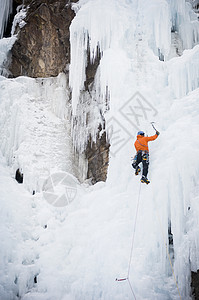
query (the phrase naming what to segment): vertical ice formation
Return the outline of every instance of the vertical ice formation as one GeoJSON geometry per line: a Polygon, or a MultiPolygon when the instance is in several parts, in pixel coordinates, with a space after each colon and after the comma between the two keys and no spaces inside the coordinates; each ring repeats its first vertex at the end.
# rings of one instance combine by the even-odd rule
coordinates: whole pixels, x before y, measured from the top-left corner
{"type": "Polygon", "coordinates": [[[159,1],[153,1],[155,0],[151,1],[151,5],[148,5],[147,1],[141,1],[141,5],[140,5],[139,9],[144,16],[144,23],[146,35],[148,37],[148,41],[149,45],[155,54],[158,55],[160,52],[164,57],[167,56],[170,50],[171,42],[171,15],[170,8],[167,1],[163,0],[159,1]]]}
{"type": "MultiPolygon", "coordinates": [[[[74,18],[70,28],[71,60],[69,76],[69,83],[72,91],[73,139],[75,147],[82,151],[84,150],[89,133],[94,138],[103,115],[107,94],[107,90],[112,100],[116,95],[116,79],[113,73],[114,68],[120,67],[118,62],[119,58],[123,63],[128,65],[127,59],[135,60],[136,45],[140,42],[149,47],[160,60],[166,60],[172,57],[171,52],[175,55],[181,55],[183,50],[193,48],[199,41],[199,23],[190,3],[188,3],[184,0],[173,1],[169,0],[152,0],[149,5],[147,0],[133,1],[127,1],[124,3],[118,0],[111,0],[107,3],[105,0],[87,1],[80,0],[76,8],[76,17],[74,18]],[[85,92],[86,71],[88,60],[93,63],[99,50],[101,58],[92,89],[92,92],[85,92]],[[171,43],[174,38],[178,40],[178,45],[180,49],[172,49],[171,43]],[[91,118],[94,110],[97,111],[95,118],[91,118]]],[[[196,71],[193,75],[189,76],[189,63],[187,62],[183,73],[178,76],[179,80],[183,81],[183,76],[188,76],[188,81],[184,86],[184,91],[175,91],[177,97],[183,95],[197,87],[197,82],[194,78],[196,71]]],[[[194,54],[194,61],[198,54],[194,54]]],[[[122,65],[121,70],[121,74],[124,67],[122,65]]],[[[193,65],[195,71],[198,68],[193,65]]],[[[178,72],[175,68],[175,74],[178,72]]]]}
{"type": "Polygon", "coordinates": [[[156,55],[167,57],[171,48],[171,31],[177,31],[182,39],[184,49],[193,47],[199,40],[199,23],[196,15],[191,8],[191,5],[183,0],[174,1],[168,0],[163,0],[159,1],[155,0],[151,1],[149,6],[146,0],[137,1],[133,2],[129,1],[124,4],[117,0],[108,2],[103,0],[87,1],[82,0],[78,4],[77,14],[71,25],[70,31],[71,53],[70,78],[70,85],[72,92],[72,108],[74,116],[77,112],[77,107],[81,97],[81,93],[84,89],[84,85],[86,78],[86,72],[87,60],[94,61],[98,50],[103,54],[99,68],[100,93],[102,98],[105,99],[107,87],[111,88],[111,80],[107,75],[104,64],[102,69],[103,60],[105,60],[109,49],[121,49],[125,38],[129,33],[129,26],[131,29],[131,38],[134,39],[137,34],[137,29],[136,22],[140,22],[140,38],[147,40],[150,47],[156,55]],[[137,16],[141,18],[138,20],[137,16]],[[88,55],[90,52],[90,58],[88,55]]]}
{"type": "Polygon", "coordinates": [[[149,45],[157,56],[158,52],[158,48],[166,59],[170,50],[171,42],[171,31],[178,33],[182,41],[183,49],[189,49],[194,47],[199,41],[199,24],[198,20],[197,15],[192,9],[192,5],[184,0],[172,1],[174,0],[166,0],[156,1],[152,0],[150,6],[144,1],[140,1],[140,6],[141,10],[144,15],[144,20],[146,28],[146,32],[149,39],[149,45]]]}
{"type": "Polygon", "coordinates": [[[3,99],[0,103],[0,148],[8,163],[12,167],[13,176],[18,168],[22,169],[24,176],[24,181],[25,187],[29,190],[40,191],[44,181],[49,175],[50,171],[67,171],[73,173],[72,158],[70,144],[69,125],[66,116],[68,113],[66,109],[67,94],[66,83],[66,75],[60,74],[57,78],[36,79],[25,77],[19,77],[16,79],[7,79],[0,76],[0,99],[3,99]]]}
{"type": "Polygon", "coordinates": [[[4,30],[6,26],[9,16],[12,11],[12,2],[14,1],[10,0],[1,0],[0,3],[0,38],[4,37],[3,36],[4,30]]]}
{"type": "MultiPolygon", "coordinates": [[[[135,1],[135,5],[129,1],[125,5],[118,0],[114,1],[110,0],[109,2],[103,0],[101,1],[95,0],[97,1],[80,1],[81,6],[71,25],[70,31],[71,53],[70,78],[70,86],[72,90],[72,100],[73,112],[75,115],[81,91],[84,89],[84,83],[86,78],[85,71],[88,58],[92,63],[97,55],[98,47],[103,55],[102,60],[106,56],[105,52],[109,49],[121,49],[125,38],[129,32],[129,28],[131,28],[131,39],[135,38],[137,29],[136,22],[138,13],[139,11],[144,24],[140,31],[144,31],[144,35],[149,40],[149,44],[156,54],[160,51],[163,55],[167,55],[169,53],[171,41],[171,31],[170,12],[168,4],[166,0],[158,1],[152,0],[150,6],[148,6],[145,0],[140,1],[139,5],[135,1]],[[87,53],[89,49],[90,55],[89,59],[87,53]]],[[[106,90],[105,82],[108,83],[108,78],[101,83],[101,90],[102,96],[105,96],[106,90]]],[[[99,78],[101,81],[101,76],[99,78]]]]}
{"type": "Polygon", "coordinates": [[[4,39],[0,39],[0,75],[2,75],[8,77],[9,73],[7,69],[7,55],[8,53],[11,49],[13,45],[16,40],[17,37],[16,36],[12,36],[12,37],[4,39]]]}
{"type": "Polygon", "coordinates": [[[123,20],[123,14],[124,8],[120,5],[119,1],[110,0],[109,2],[96,0],[97,1],[89,1],[86,3],[80,0],[80,5],[82,5],[72,23],[70,29],[71,55],[71,60],[69,82],[72,91],[73,135],[74,146],[82,153],[88,140],[88,136],[91,135],[93,140],[95,141],[97,131],[100,123],[103,123],[103,116],[105,105],[104,105],[107,93],[108,78],[102,81],[103,71],[99,65],[92,88],[92,91],[84,91],[85,89],[84,85],[86,78],[86,69],[89,59],[92,64],[99,54],[104,57],[106,56],[106,51],[111,48],[117,48],[124,33],[123,28],[124,28],[125,20],[123,20]],[[114,10],[121,11],[121,15],[114,13],[116,11],[114,10]]]}
{"type": "Polygon", "coordinates": [[[199,86],[199,45],[197,45],[191,50],[185,50],[183,56],[177,59],[175,58],[169,62],[169,84],[171,87],[175,97],[180,98],[186,95],[190,92],[198,88],[199,86]]]}
{"type": "Polygon", "coordinates": [[[72,105],[73,123],[72,128],[74,145],[81,153],[84,149],[90,134],[94,140],[100,123],[103,123],[103,117],[106,106],[107,93],[112,98],[117,97],[116,91],[124,72],[125,66],[129,64],[127,56],[133,58],[137,41],[141,39],[148,43],[156,55],[160,55],[167,56],[170,50],[171,38],[171,20],[169,6],[166,0],[159,1],[155,0],[151,1],[149,6],[147,0],[137,1],[127,1],[124,3],[118,0],[104,1],[106,0],[86,1],[81,0],[79,3],[74,5],[74,9],[76,9],[76,16],[73,20],[70,29],[71,57],[71,61],[69,73],[69,82],[72,93],[72,105]],[[92,92],[85,92],[86,70],[89,59],[92,64],[94,61],[99,51],[101,58],[92,88],[92,92]],[[114,69],[116,74],[118,68],[121,68],[120,79],[113,75],[114,69]],[[134,48],[129,51],[131,43],[134,48]],[[128,54],[123,50],[127,50],[128,54]]]}
{"type": "Polygon", "coordinates": [[[129,45],[134,44],[134,49],[138,39],[146,39],[155,53],[159,52],[164,55],[168,55],[170,48],[171,30],[170,13],[168,4],[166,0],[159,1],[153,0],[149,7],[145,0],[137,2],[127,1],[124,3],[117,0],[113,1],[97,0],[95,1],[79,1],[78,6],[77,13],[70,27],[71,59],[69,79],[69,83],[72,91],[72,110],[74,119],[73,128],[74,145],[81,151],[84,150],[89,133],[95,140],[95,135],[100,122],[102,123],[104,111],[106,110],[106,100],[108,95],[113,98],[118,96],[116,94],[117,87],[123,76],[125,66],[129,65],[127,55],[132,58],[134,50],[131,49],[126,56],[124,49],[128,51],[129,45]],[[100,51],[101,58],[92,89],[92,93],[81,93],[85,89],[84,85],[86,78],[86,69],[89,59],[91,63],[95,60],[98,51],[100,51]],[[120,78],[113,75],[114,68],[117,74],[118,67],[121,68],[120,78]],[[92,117],[95,110],[95,118],[92,117]],[[155,36],[155,42],[152,41],[155,36]],[[89,120],[90,126],[88,123],[88,116],[89,120]]]}
{"type": "MultiPolygon", "coordinates": [[[[83,5],[78,12],[71,25],[70,30],[71,54],[70,77],[70,86],[72,90],[72,99],[73,113],[76,114],[77,105],[79,101],[80,93],[84,88],[84,83],[86,78],[85,71],[87,64],[87,58],[92,62],[94,61],[97,54],[99,48],[101,53],[108,49],[112,46],[116,46],[120,39],[122,25],[120,17],[112,12],[119,3],[116,5],[113,0],[110,0],[107,4],[107,1],[100,1],[98,0],[92,3],[91,1],[83,5]],[[90,57],[87,57],[87,52],[89,49],[90,57]]],[[[84,1],[80,1],[80,3],[84,1]]],[[[118,8],[118,10],[122,8],[118,8]]]]}
{"type": "Polygon", "coordinates": [[[192,9],[191,3],[185,2],[185,0],[179,0],[175,1],[169,0],[171,10],[172,22],[172,31],[177,31],[179,34],[182,40],[184,49],[189,49],[196,45],[199,41],[199,23],[197,17],[197,16],[192,9]]]}
{"type": "Polygon", "coordinates": [[[24,18],[25,18],[27,13],[27,9],[22,5],[19,5],[17,9],[17,13],[14,17],[14,18],[11,31],[11,35],[14,35],[16,27],[17,27],[18,24],[19,28],[21,28],[26,25],[26,21],[25,23],[24,18]]]}

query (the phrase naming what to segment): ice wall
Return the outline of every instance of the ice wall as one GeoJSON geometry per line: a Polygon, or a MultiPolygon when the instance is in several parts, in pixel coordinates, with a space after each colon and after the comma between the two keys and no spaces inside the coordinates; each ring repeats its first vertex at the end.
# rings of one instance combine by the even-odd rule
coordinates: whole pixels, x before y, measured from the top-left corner
{"type": "MultiPolygon", "coordinates": [[[[156,197],[162,202],[167,203],[168,217],[171,221],[171,228],[173,236],[174,256],[174,270],[182,299],[188,299],[191,294],[190,284],[191,284],[190,270],[195,271],[199,268],[198,261],[199,242],[198,227],[198,217],[196,217],[199,208],[197,204],[199,183],[198,180],[199,168],[196,162],[197,150],[199,146],[198,140],[194,138],[197,134],[199,126],[198,115],[199,108],[198,101],[198,88],[186,96],[173,101],[169,109],[169,113],[163,112],[165,121],[167,117],[169,121],[161,141],[166,143],[166,149],[162,148],[158,150],[160,157],[157,157],[159,170],[154,170],[154,175],[157,181],[157,174],[162,169],[162,175],[166,184],[166,190],[162,188],[162,194],[156,197]],[[191,157],[187,159],[191,151],[191,157]],[[161,161],[161,157],[165,158],[161,161]],[[192,140],[195,140],[194,145],[192,140]]],[[[165,216],[164,208],[160,215],[165,216]]]]}
{"type": "MultiPolygon", "coordinates": [[[[73,112],[75,115],[81,92],[84,88],[84,83],[86,78],[85,71],[87,64],[87,58],[93,63],[98,50],[103,54],[102,61],[106,56],[107,49],[120,49],[125,37],[131,33],[132,39],[147,40],[149,45],[157,56],[160,52],[166,58],[169,53],[171,45],[171,30],[178,31],[183,41],[183,48],[191,48],[199,41],[199,23],[196,15],[191,8],[191,6],[183,0],[177,1],[168,1],[164,0],[158,1],[154,0],[150,2],[150,7],[145,0],[142,1],[126,2],[124,6],[120,1],[89,1],[81,1],[73,6],[77,14],[71,25],[70,31],[71,49],[70,82],[70,86],[72,90],[72,100],[73,112]],[[88,49],[91,57],[87,57],[88,49]],[[120,11],[119,16],[115,11],[120,11]]],[[[111,85],[109,78],[103,78],[102,74],[99,78],[100,82],[101,92],[102,98],[105,94],[107,85],[111,85]]]]}
{"type": "Polygon", "coordinates": [[[198,45],[193,48],[193,49],[189,51],[185,50],[183,55],[179,58],[175,58],[170,61],[168,65],[169,67],[169,85],[171,86],[173,93],[176,98],[180,98],[186,95],[190,92],[198,88],[199,86],[199,47],[198,45]]]}
{"type": "Polygon", "coordinates": [[[10,0],[1,0],[0,3],[0,38],[2,38],[4,31],[5,27],[6,27],[9,16],[12,11],[12,2],[14,1],[10,0]]]}
{"type": "MultiPolygon", "coordinates": [[[[34,197],[32,205],[35,211],[35,221],[31,222],[31,232],[34,228],[35,240],[30,240],[31,235],[21,237],[22,224],[26,227],[24,217],[33,210],[17,206],[18,219],[9,205],[13,208],[14,192],[19,193],[15,187],[9,199],[7,190],[4,202],[7,206],[3,221],[6,225],[18,223],[16,235],[12,234],[8,231],[6,243],[14,237],[23,244],[23,251],[21,255],[20,245],[14,242],[3,248],[11,253],[14,245],[21,258],[10,260],[17,268],[20,291],[19,296],[25,300],[34,298],[49,299],[132,299],[132,294],[127,282],[116,282],[115,277],[126,276],[136,213],[137,200],[140,198],[134,248],[130,276],[137,299],[178,300],[179,296],[172,273],[165,244],[168,244],[168,223],[173,237],[174,270],[182,299],[190,300],[190,269],[195,271],[199,268],[198,197],[198,153],[199,143],[197,139],[199,127],[198,114],[198,46],[184,52],[180,58],[175,58],[166,63],[158,60],[159,51],[166,56],[170,47],[171,15],[178,31],[185,22],[192,22],[187,11],[191,13],[184,1],[112,1],[84,0],[73,6],[77,13],[71,27],[71,48],[70,84],[72,89],[73,137],[75,146],[82,151],[90,133],[95,137],[99,123],[112,120],[123,127],[122,138],[128,138],[122,148],[115,155],[114,151],[116,146],[112,139],[108,179],[106,183],[100,183],[88,189],[88,193],[74,201],[71,206],[60,210],[50,208],[39,193],[34,197]],[[156,121],[161,134],[158,139],[150,145],[150,165],[149,178],[152,183],[148,186],[142,185],[139,195],[140,178],[134,176],[129,158],[134,154],[133,142],[136,137],[137,127],[145,130],[150,136],[154,133],[149,121],[156,121]],[[147,113],[147,121],[142,114],[139,123],[132,124],[133,116],[129,99],[139,91],[147,101],[143,102],[146,112],[153,107],[157,111],[156,115],[147,113]],[[99,47],[102,56],[96,73],[92,92],[83,92],[87,59],[94,60],[99,47]],[[26,268],[21,263],[27,261],[36,264],[26,268]],[[127,104],[127,110],[122,116],[121,108],[127,104]],[[34,284],[35,273],[38,278],[38,284],[34,284]],[[30,247],[34,253],[32,261],[31,256],[30,247]],[[7,220],[11,211],[14,216],[7,220]],[[86,57],[88,48],[91,56],[86,57]]],[[[12,169],[12,177],[17,167],[24,172],[24,185],[31,191],[40,191],[43,182],[49,174],[50,169],[67,171],[72,170],[70,151],[69,125],[66,119],[68,112],[65,108],[66,102],[69,98],[66,87],[66,77],[62,73],[58,78],[34,79],[23,77],[16,79],[6,79],[0,76],[0,141],[1,149],[12,169]]],[[[12,274],[9,289],[15,290],[15,273],[10,270],[10,262],[8,258],[3,266],[6,271],[3,275],[6,283],[6,276],[12,274]],[[6,268],[9,263],[8,274],[6,268]]],[[[184,41],[191,41],[186,35],[184,41]]],[[[3,284],[7,290],[9,285],[3,284]]],[[[22,200],[20,195],[17,202],[22,200]]]]}
{"type": "Polygon", "coordinates": [[[150,7],[146,1],[141,1],[138,7],[139,13],[143,15],[143,22],[142,26],[145,33],[145,38],[147,38],[149,45],[156,55],[160,53],[165,57],[167,57],[170,50],[171,42],[171,13],[170,8],[167,1],[163,0],[159,1],[152,0],[150,7]]]}
{"type": "MultiPolygon", "coordinates": [[[[190,144],[183,145],[189,133],[186,126],[197,107],[196,94],[192,95],[194,100],[191,104],[190,111],[186,104],[188,93],[198,88],[198,58],[199,24],[197,18],[190,5],[183,0],[173,1],[141,1],[108,1],[81,1],[75,6],[77,14],[71,25],[71,51],[70,84],[72,91],[72,99],[73,113],[81,118],[76,122],[76,131],[83,132],[93,132],[100,119],[90,127],[86,122],[86,113],[82,117],[81,113],[83,105],[81,94],[84,89],[85,74],[87,59],[94,60],[98,47],[102,55],[95,79],[95,87],[99,87],[98,91],[99,97],[96,102],[102,106],[107,90],[110,97],[110,111],[105,114],[106,120],[115,119],[134,135],[136,129],[131,127],[129,123],[120,116],[119,110],[136,91],[140,91],[151,104],[158,109],[158,119],[163,132],[162,143],[154,153],[152,175],[158,186],[158,193],[154,184],[154,190],[143,193],[143,198],[155,201],[153,218],[158,213],[162,221],[163,233],[167,238],[162,240],[160,232],[155,232],[153,242],[147,239],[144,232],[140,228],[140,236],[152,248],[146,254],[147,259],[156,261],[159,274],[165,274],[168,281],[173,282],[172,274],[164,243],[168,241],[168,224],[171,223],[171,229],[174,239],[174,256],[173,260],[181,293],[184,299],[189,299],[190,291],[190,280],[189,247],[187,242],[186,231],[190,234],[188,238],[191,245],[192,256],[190,264],[197,268],[194,262],[198,248],[194,249],[198,242],[197,238],[191,237],[190,228],[186,222],[197,223],[189,214],[189,195],[193,188],[193,184],[184,171],[189,165],[185,161],[190,144]],[[183,41],[176,45],[183,48],[178,50],[181,56],[183,49],[191,49],[184,52],[182,57],[173,59],[167,63],[163,63],[158,60],[162,55],[167,61],[171,48],[171,31],[183,41]],[[172,100],[186,96],[181,103],[172,100]],[[173,110],[172,119],[168,112],[171,106],[173,110]],[[180,130],[187,135],[180,135],[180,130]],[[88,48],[91,55],[87,57],[88,48]],[[180,115],[180,104],[183,108],[180,115]],[[181,264],[184,258],[186,264],[181,264]],[[174,138],[178,141],[176,146],[174,138]],[[172,133],[176,130],[176,136],[172,133]]],[[[109,168],[108,183],[116,185],[123,182],[125,187],[127,176],[120,175],[118,171],[121,166],[121,160],[125,166],[130,162],[124,163],[128,150],[121,150],[116,158],[112,155],[109,168]]],[[[196,180],[198,171],[194,166],[194,161],[191,161],[191,169],[194,173],[189,173],[190,177],[196,180]]],[[[88,107],[87,115],[94,113],[93,106],[88,107]]],[[[82,133],[78,140],[80,149],[82,144],[82,133]]],[[[197,118],[194,118],[194,128],[198,128],[197,118]]],[[[140,122],[137,126],[147,126],[144,122],[140,122]]],[[[114,151],[114,140],[111,144],[111,151],[114,151]]],[[[147,215],[148,223],[153,227],[149,220],[151,216],[147,215]]],[[[130,148],[126,141],[125,148],[130,148]]],[[[172,290],[177,293],[175,285],[172,290]]],[[[130,172],[126,166],[125,171],[130,172]]],[[[193,200],[192,207],[196,204],[193,200]]],[[[175,293],[174,299],[178,298],[175,293]]],[[[136,183],[133,190],[136,190],[136,183]]],[[[102,109],[102,114],[106,111],[102,109]]],[[[140,259],[140,264],[144,263],[140,259]]]]}
{"type": "Polygon", "coordinates": [[[83,6],[78,11],[76,16],[72,22],[70,29],[71,53],[70,76],[70,84],[72,91],[72,97],[73,113],[76,114],[77,105],[79,100],[80,92],[84,89],[85,73],[85,69],[87,65],[87,52],[89,49],[90,55],[89,60],[93,62],[99,49],[102,54],[108,49],[112,47],[117,47],[122,36],[123,30],[122,17],[112,12],[116,9],[123,11],[123,6],[119,4],[119,0],[116,4],[111,0],[107,4],[107,1],[97,1],[94,2],[89,1],[83,5],[83,0],[78,5],[83,6]],[[104,22],[100,22],[103,18],[104,22]]]}
{"type": "MultiPolygon", "coordinates": [[[[72,91],[72,97],[73,113],[75,113],[79,99],[80,93],[84,88],[85,74],[85,69],[87,65],[87,51],[89,50],[90,56],[89,58],[91,62],[94,60],[98,50],[103,53],[102,62],[106,57],[106,50],[111,49],[117,50],[123,48],[122,45],[124,43],[125,37],[131,35],[131,39],[139,38],[148,40],[150,45],[156,53],[160,50],[163,55],[167,55],[170,49],[171,37],[170,30],[171,32],[170,13],[168,4],[166,0],[158,1],[152,0],[150,7],[145,0],[134,2],[128,1],[124,4],[119,1],[101,1],[81,1],[75,6],[77,14],[72,23],[70,28],[71,54],[70,77],[70,84],[72,91]],[[116,13],[120,10],[120,14],[116,13]]],[[[111,78],[104,78],[104,74],[99,77],[102,97],[106,94],[106,86],[112,84],[109,82],[111,78]]]]}
{"type": "Polygon", "coordinates": [[[109,85],[108,80],[101,71],[101,67],[98,68],[92,89],[89,91],[83,93],[86,76],[87,58],[92,64],[99,53],[99,51],[104,58],[106,55],[106,51],[112,47],[117,49],[124,33],[125,21],[123,14],[125,10],[118,0],[115,4],[115,1],[100,1],[89,1],[86,3],[82,1],[73,7],[77,10],[77,14],[72,23],[70,29],[71,55],[71,62],[70,67],[69,82],[72,92],[72,112],[73,116],[72,127],[73,142],[74,146],[80,153],[84,151],[89,137],[91,135],[93,141],[95,141],[99,126],[101,123],[103,128],[103,115],[106,109],[107,86],[109,85]],[[121,10],[121,15],[116,14],[115,10],[121,10]],[[87,56],[89,52],[91,56],[87,56]]]}
{"type": "MultiPolygon", "coordinates": [[[[173,1],[165,0],[157,1],[155,0],[151,1],[149,6],[146,0],[141,1],[127,2],[123,5],[120,1],[106,3],[108,1],[81,1],[73,6],[77,14],[73,21],[70,29],[71,49],[70,84],[72,91],[72,97],[73,113],[76,113],[77,105],[79,101],[81,91],[84,90],[84,83],[86,78],[85,71],[87,64],[87,59],[94,61],[98,49],[103,54],[102,61],[106,56],[107,49],[120,49],[125,37],[130,34],[136,43],[136,38],[142,40],[146,40],[156,55],[163,55],[166,59],[169,55],[171,44],[171,31],[177,31],[182,39],[184,49],[191,48],[199,42],[199,23],[196,15],[193,11],[190,4],[185,2],[185,0],[173,1]],[[89,49],[90,57],[86,57],[89,49]],[[119,16],[115,11],[120,11],[119,16]],[[103,19],[103,23],[100,21],[103,19]]],[[[100,80],[101,94],[104,98],[106,87],[111,85],[109,78],[104,78],[102,74],[99,79],[100,80]]]]}
{"type": "Polygon", "coordinates": [[[182,40],[184,49],[189,49],[198,44],[199,40],[199,24],[197,16],[194,12],[192,8],[192,5],[184,0],[173,1],[169,0],[168,2],[169,2],[171,10],[172,22],[172,30],[178,32],[182,40]]]}
{"type": "Polygon", "coordinates": [[[7,62],[9,61],[8,54],[8,53],[11,49],[13,45],[16,40],[16,36],[11,36],[13,37],[0,39],[0,75],[2,75],[6,77],[8,77],[9,73],[7,69],[7,62]]]}
{"type": "Polygon", "coordinates": [[[97,1],[81,1],[73,5],[76,15],[70,27],[71,59],[69,81],[72,92],[72,114],[75,119],[73,123],[72,129],[75,147],[82,151],[84,150],[90,133],[94,141],[99,124],[103,124],[103,115],[105,114],[107,101],[113,102],[109,99],[117,98],[118,84],[123,76],[125,68],[128,63],[128,59],[134,60],[133,55],[139,41],[150,45],[155,54],[167,55],[170,49],[171,31],[170,13],[167,1],[163,0],[161,2],[153,0],[150,6],[147,5],[147,1],[127,1],[123,4],[120,0],[114,1],[97,1]],[[99,50],[101,58],[92,89],[92,95],[88,93],[83,93],[85,88],[84,83],[86,79],[86,69],[88,60],[93,63],[99,50]],[[115,78],[114,72],[118,67],[121,68],[120,78],[115,78]],[[92,117],[89,122],[87,116],[92,117]],[[92,116],[95,110],[95,117],[92,116]],[[132,44],[133,48],[128,47],[132,44]]]}
{"type": "Polygon", "coordinates": [[[19,77],[16,79],[7,79],[0,77],[0,101],[1,113],[0,130],[1,150],[11,168],[14,176],[18,167],[24,175],[24,183],[26,188],[31,191],[40,191],[44,181],[49,175],[51,171],[67,171],[73,173],[73,163],[71,151],[69,127],[67,116],[66,104],[67,100],[66,75],[60,74],[57,78],[39,79],[35,79],[24,77],[19,77]]]}

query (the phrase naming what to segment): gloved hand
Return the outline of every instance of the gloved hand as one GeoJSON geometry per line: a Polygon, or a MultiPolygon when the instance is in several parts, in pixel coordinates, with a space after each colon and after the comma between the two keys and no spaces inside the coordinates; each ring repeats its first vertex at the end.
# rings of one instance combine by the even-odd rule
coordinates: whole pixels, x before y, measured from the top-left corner
{"type": "Polygon", "coordinates": [[[159,133],[156,129],[156,133],[159,137],[160,131],[159,133]]]}

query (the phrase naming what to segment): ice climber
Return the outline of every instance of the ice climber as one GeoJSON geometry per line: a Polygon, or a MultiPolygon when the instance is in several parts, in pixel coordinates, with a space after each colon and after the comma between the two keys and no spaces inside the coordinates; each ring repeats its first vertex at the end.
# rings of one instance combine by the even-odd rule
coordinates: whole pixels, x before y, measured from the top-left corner
{"type": "Polygon", "coordinates": [[[150,182],[147,178],[149,163],[149,153],[148,142],[151,141],[155,140],[158,137],[159,133],[156,129],[156,134],[152,136],[148,137],[145,137],[145,133],[143,131],[139,131],[137,134],[137,139],[134,144],[135,147],[137,152],[133,160],[133,164],[132,165],[135,170],[135,175],[137,175],[139,174],[141,170],[139,166],[140,163],[142,162],[143,169],[142,174],[141,182],[144,183],[149,184],[150,182]]]}

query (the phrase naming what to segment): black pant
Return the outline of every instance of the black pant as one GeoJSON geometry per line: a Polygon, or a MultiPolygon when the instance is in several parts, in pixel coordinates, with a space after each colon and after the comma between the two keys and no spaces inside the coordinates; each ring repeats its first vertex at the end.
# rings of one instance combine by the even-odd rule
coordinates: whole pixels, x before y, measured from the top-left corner
{"type": "Polygon", "coordinates": [[[134,159],[134,161],[132,165],[134,169],[135,167],[135,170],[137,166],[142,162],[143,168],[142,175],[146,177],[147,177],[149,164],[149,153],[146,151],[138,151],[134,159]]]}

